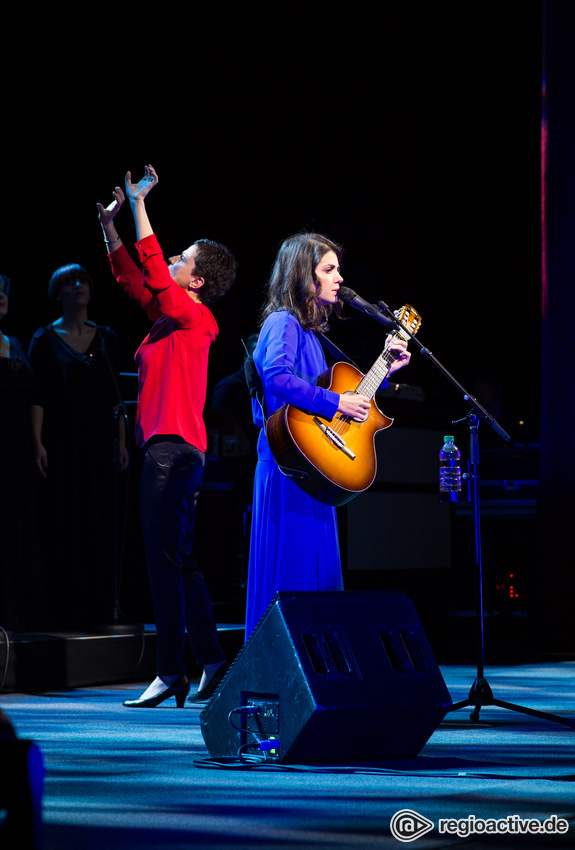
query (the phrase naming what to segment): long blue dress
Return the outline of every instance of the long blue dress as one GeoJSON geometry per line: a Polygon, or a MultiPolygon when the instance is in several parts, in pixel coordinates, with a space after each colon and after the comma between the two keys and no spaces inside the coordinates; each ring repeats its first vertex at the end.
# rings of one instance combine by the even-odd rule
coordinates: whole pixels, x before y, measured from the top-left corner
{"type": "MultiPolygon", "coordinates": [[[[263,416],[258,404],[254,401],[254,422],[261,427],[258,442],[258,462],[255,471],[246,617],[246,638],[249,636],[278,590],[342,590],[343,586],[336,514],[335,508],[324,505],[306,494],[280,471],[271,454],[263,426],[263,416]]],[[[322,346],[313,332],[304,330],[292,313],[279,311],[270,315],[264,322],[253,357],[263,383],[267,416],[287,403],[330,418],[336,413],[339,400],[338,393],[315,386],[317,379],[327,368],[322,346]]]]}

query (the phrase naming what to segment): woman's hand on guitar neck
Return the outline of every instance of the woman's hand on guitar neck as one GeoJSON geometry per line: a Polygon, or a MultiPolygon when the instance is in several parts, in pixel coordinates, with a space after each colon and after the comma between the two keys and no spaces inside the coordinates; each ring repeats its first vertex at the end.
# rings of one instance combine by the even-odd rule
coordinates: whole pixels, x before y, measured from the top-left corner
{"type": "Polygon", "coordinates": [[[395,354],[395,358],[391,365],[388,373],[388,377],[395,372],[409,364],[411,357],[411,353],[407,349],[407,342],[399,337],[392,338],[389,347],[395,354]]]}
{"type": "Polygon", "coordinates": [[[365,421],[368,417],[370,410],[370,399],[363,395],[352,392],[340,394],[339,401],[338,412],[350,417],[358,421],[365,421]]]}

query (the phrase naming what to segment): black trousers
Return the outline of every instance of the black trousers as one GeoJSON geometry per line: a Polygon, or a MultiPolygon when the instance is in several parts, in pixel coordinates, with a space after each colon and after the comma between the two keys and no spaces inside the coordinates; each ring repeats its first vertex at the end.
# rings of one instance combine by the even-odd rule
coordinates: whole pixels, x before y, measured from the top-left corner
{"type": "Polygon", "coordinates": [[[153,601],[157,638],[157,675],[185,674],[186,670],[185,659],[185,636],[186,630],[198,666],[226,660],[219,642],[208,591],[202,570],[197,566],[192,550],[193,535],[199,487],[204,472],[205,458],[203,453],[176,436],[153,437],[145,446],[140,487],[140,508],[148,571],[153,601]]]}

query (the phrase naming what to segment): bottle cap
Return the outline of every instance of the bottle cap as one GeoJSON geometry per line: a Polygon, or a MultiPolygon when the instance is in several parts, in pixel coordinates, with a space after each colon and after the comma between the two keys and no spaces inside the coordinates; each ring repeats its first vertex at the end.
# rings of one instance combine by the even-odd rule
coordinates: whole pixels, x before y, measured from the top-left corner
{"type": "Polygon", "coordinates": [[[444,436],[444,441],[447,442],[454,442],[454,436],[444,436]]]}

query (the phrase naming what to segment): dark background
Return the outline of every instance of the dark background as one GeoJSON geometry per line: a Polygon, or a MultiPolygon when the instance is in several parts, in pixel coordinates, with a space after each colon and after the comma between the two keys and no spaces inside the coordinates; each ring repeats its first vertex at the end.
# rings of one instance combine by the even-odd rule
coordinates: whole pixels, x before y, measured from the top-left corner
{"type": "MultiPolygon", "coordinates": [[[[120,335],[125,371],[133,371],[133,353],[149,327],[145,316],[119,291],[110,273],[96,213],[96,201],[107,202],[129,168],[138,179],[148,161],[158,170],[159,185],[148,198],[150,218],[166,255],[177,253],[204,235],[227,243],[240,261],[236,286],[214,310],[221,332],[211,354],[210,386],[242,363],[241,340],[255,329],[269,271],[281,240],[297,230],[316,229],[344,245],[344,282],[371,302],[383,298],[393,309],[410,302],[424,317],[419,337],[466,388],[483,371],[503,384],[507,402],[529,425],[529,438],[537,438],[539,415],[541,264],[540,221],[541,52],[541,3],[530,0],[434,2],[391,0],[382,4],[245,6],[168,4],[120,9],[84,4],[72,13],[53,8],[16,15],[4,31],[2,240],[0,267],[14,282],[6,329],[27,345],[35,328],[57,317],[45,294],[51,273],[62,264],[78,261],[96,280],[90,318],[109,325],[120,335]]],[[[437,427],[444,430],[468,409],[448,381],[416,352],[404,381],[422,387],[437,427]]],[[[334,340],[367,367],[382,348],[382,329],[357,314],[333,329],[334,340]]],[[[116,221],[127,245],[133,242],[133,227],[127,206],[116,221]]]]}
{"type": "MultiPolygon", "coordinates": [[[[382,298],[395,309],[408,301],[423,315],[421,338],[465,385],[477,361],[496,365],[513,395],[532,410],[536,407],[540,289],[539,179],[541,23],[539,2],[396,2],[338,11],[330,4],[278,5],[271,9],[166,4],[147,13],[119,9],[109,15],[85,3],[76,15],[39,11],[16,27],[5,26],[4,146],[1,269],[14,280],[9,324],[25,344],[37,326],[56,317],[45,293],[50,275],[59,265],[75,261],[85,266],[97,281],[92,318],[110,324],[122,338],[127,367],[148,323],[116,289],[109,272],[94,205],[108,201],[129,168],[138,179],[146,162],[154,163],[161,181],[149,200],[150,217],[167,255],[181,251],[197,238],[206,235],[229,244],[241,263],[236,287],[216,309],[222,335],[213,350],[211,382],[241,360],[240,337],[255,328],[266,280],[280,241],[294,231],[313,228],[344,244],[345,282],[369,300],[382,298]]],[[[436,375],[416,365],[409,382],[442,383],[436,375]]],[[[133,228],[127,207],[118,222],[127,244],[132,242],[133,228]]],[[[361,336],[381,338],[381,330],[362,319],[361,336]]]]}

